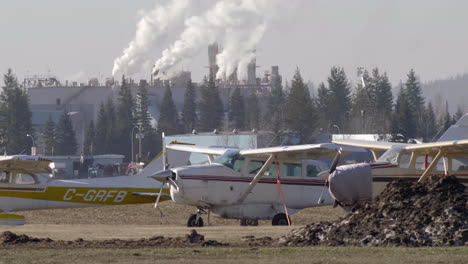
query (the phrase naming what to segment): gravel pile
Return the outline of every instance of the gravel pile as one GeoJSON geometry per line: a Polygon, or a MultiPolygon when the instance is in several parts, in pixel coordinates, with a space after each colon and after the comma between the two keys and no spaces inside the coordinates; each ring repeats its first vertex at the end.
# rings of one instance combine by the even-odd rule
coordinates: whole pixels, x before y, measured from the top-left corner
{"type": "Polygon", "coordinates": [[[371,203],[367,204],[355,212],[335,222],[322,222],[293,230],[287,235],[279,239],[278,244],[282,246],[304,246],[315,245],[338,246],[460,246],[468,242],[468,189],[453,176],[446,177],[431,177],[424,184],[399,180],[389,183],[383,192],[371,203]]]}

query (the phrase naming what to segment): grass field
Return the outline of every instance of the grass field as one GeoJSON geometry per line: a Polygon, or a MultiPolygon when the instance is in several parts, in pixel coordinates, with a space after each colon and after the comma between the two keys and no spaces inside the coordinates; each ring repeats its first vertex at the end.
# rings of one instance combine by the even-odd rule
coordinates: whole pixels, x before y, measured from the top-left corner
{"type": "MultiPolygon", "coordinates": [[[[225,263],[357,263],[361,264],[372,263],[468,263],[468,247],[438,248],[385,248],[353,247],[316,247],[294,248],[251,247],[242,242],[242,237],[249,235],[277,238],[286,234],[293,228],[307,224],[336,219],[345,215],[340,209],[327,207],[305,209],[292,217],[294,227],[272,227],[270,221],[261,221],[259,227],[240,227],[238,220],[227,220],[212,216],[212,226],[196,229],[199,233],[205,235],[205,239],[211,239],[230,244],[230,247],[194,248],[152,248],[130,249],[99,249],[95,248],[85,249],[40,249],[20,247],[16,248],[0,249],[0,263],[167,263],[225,263]]],[[[170,224],[159,224],[159,214],[153,209],[151,204],[67,209],[44,210],[17,212],[26,216],[28,224],[14,227],[0,227],[0,232],[7,231],[42,238],[48,237],[57,240],[74,240],[80,238],[87,240],[99,240],[115,238],[126,239],[148,238],[153,236],[178,237],[188,234],[192,229],[185,227],[187,217],[194,212],[193,208],[164,202],[162,208],[170,224]]]]}
{"type": "Polygon", "coordinates": [[[343,247],[271,248],[227,248],[165,248],[161,249],[155,248],[133,249],[68,249],[64,250],[36,249],[6,249],[0,250],[0,263],[134,263],[163,263],[167,264],[176,263],[218,263],[222,262],[226,264],[233,263],[344,263],[354,264],[381,263],[467,263],[468,247],[448,248],[367,248],[343,247]]]}

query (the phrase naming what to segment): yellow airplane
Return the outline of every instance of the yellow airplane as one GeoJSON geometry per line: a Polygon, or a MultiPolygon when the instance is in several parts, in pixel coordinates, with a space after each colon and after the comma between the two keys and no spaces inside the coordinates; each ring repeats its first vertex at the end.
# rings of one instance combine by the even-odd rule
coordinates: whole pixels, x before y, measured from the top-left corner
{"type": "MultiPolygon", "coordinates": [[[[143,170],[134,176],[121,176],[86,179],[66,180],[52,179],[41,173],[46,173],[51,161],[36,156],[20,155],[0,157],[0,212],[0,225],[20,225],[25,223],[25,217],[9,213],[13,211],[40,209],[63,208],[108,205],[115,205],[149,203],[153,203],[157,200],[162,201],[170,199],[169,190],[149,177],[155,172],[164,169],[160,154],[143,170]]],[[[188,155],[182,156],[174,151],[174,155],[168,155],[169,161],[175,166],[187,165],[188,155]]]]}

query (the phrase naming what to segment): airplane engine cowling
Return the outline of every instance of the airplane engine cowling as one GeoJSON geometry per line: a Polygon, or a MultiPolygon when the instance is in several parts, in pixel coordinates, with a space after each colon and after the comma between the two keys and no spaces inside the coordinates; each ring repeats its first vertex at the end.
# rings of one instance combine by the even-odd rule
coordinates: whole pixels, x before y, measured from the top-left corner
{"type": "Polygon", "coordinates": [[[356,206],[368,201],[372,201],[372,175],[370,165],[367,163],[359,163],[361,164],[345,165],[337,167],[335,171],[329,175],[328,179],[330,192],[333,198],[343,206],[346,207],[350,206],[352,208],[356,207],[356,206]]]}

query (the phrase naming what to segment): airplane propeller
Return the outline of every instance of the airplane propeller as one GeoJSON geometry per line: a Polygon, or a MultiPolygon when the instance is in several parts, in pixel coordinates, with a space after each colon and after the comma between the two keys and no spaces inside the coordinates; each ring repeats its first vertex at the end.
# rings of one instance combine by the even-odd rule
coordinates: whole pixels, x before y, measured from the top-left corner
{"type": "Polygon", "coordinates": [[[335,171],[341,157],[342,151],[341,147],[339,150],[338,148],[337,154],[336,154],[329,171],[330,174],[334,172],[335,171]]]}
{"type": "Polygon", "coordinates": [[[170,170],[163,170],[165,171],[161,171],[151,176],[150,177],[154,179],[163,183],[166,183],[173,187],[177,190],[179,190],[179,188],[178,184],[174,181],[173,176],[173,172],[170,170]]]}
{"type": "Polygon", "coordinates": [[[332,163],[329,170],[321,172],[316,175],[324,180],[325,180],[324,188],[322,188],[322,191],[320,196],[317,202],[317,204],[319,204],[323,203],[323,196],[326,185],[327,187],[329,175],[336,171],[336,168],[338,164],[341,157],[342,151],[341,147],[340,149],[337,150],[337,154],[336,154],[332,163]]]}

